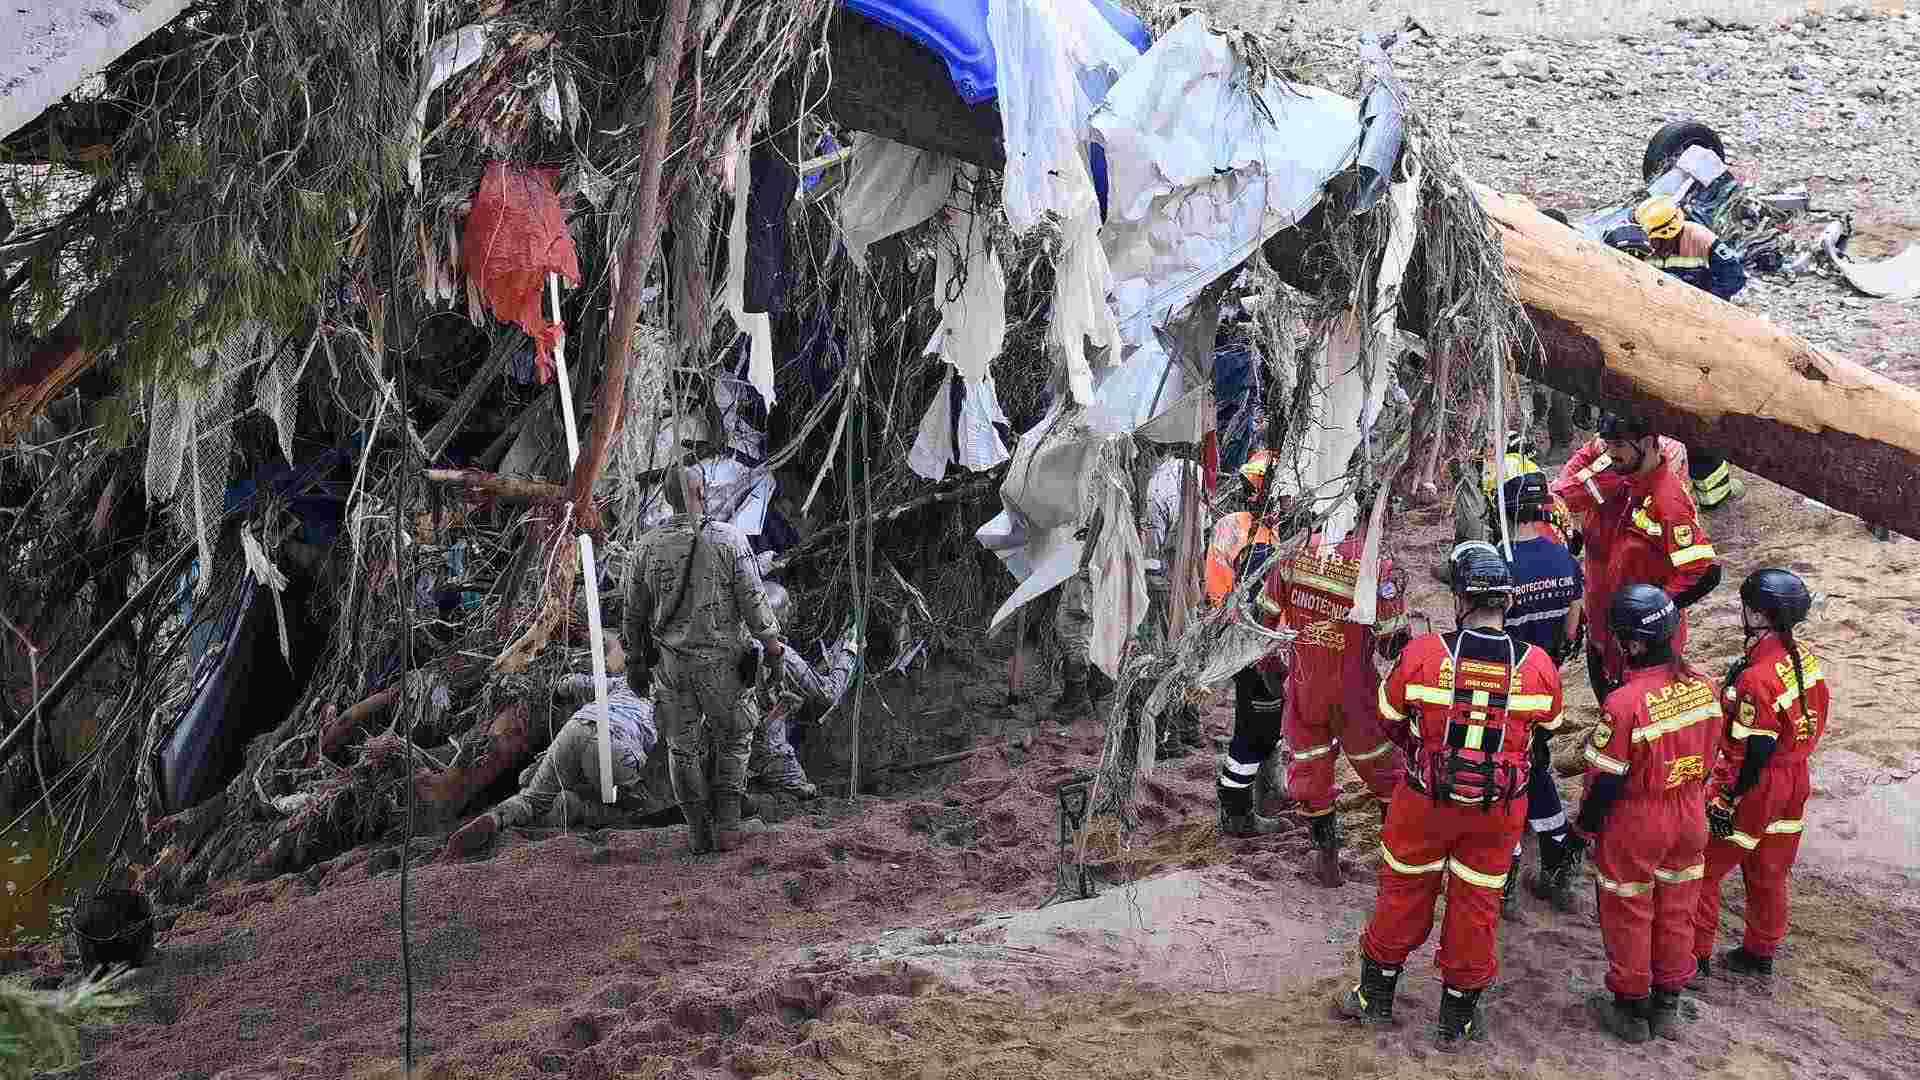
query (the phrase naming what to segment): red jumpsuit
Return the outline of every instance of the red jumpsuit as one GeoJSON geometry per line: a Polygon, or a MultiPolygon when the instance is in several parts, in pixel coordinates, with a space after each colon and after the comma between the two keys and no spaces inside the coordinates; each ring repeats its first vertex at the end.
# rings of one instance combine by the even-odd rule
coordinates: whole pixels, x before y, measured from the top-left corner
{"type": "Polygon", "coordinates": [[[1823,735],[1830,712],[1830,690],[1819,658],[1801,646],[1800,657],[1806,683],[1803,709],[1791,659],[1779,635],[1771,633],[1756,645],[1748,664],[1726,688],[1722,700],[1732,718],[1723,741],[1721,762],[1714,774],[1714,792],[1731,791],[1744,763],[1749,738],[1757,734],[1775,738],[1775,749],[1760,772],[1757,783],[1735,802],[1732,836],[1708,843],[1704,880],[1694,918],[1693,955],[1698,958],[1710,957],[1718,927],[1722,880],[1736,866],[1741,868],[1747,896],[1743,947],[1751,956],[1772,957],[1788,930],[1788,878],[1801,838],[1802,817],[1810,786],[1808,759],[1823,735]]]}
{"type": "Polygon", "coordinates": [[[1383,830],[1376,907],[1360,942],[1365,955],[1384,968],[1399,968],[1431,933],[1435,905],[1444,884],[1447,900],[1437,964],[1448,986],[1467,991],[1488,986],[1496,973],[1496,935],[1503,890],[1525,822],[1532,728],[1558,728],[1564,703],[1557,665],[1544,651],[1496,631],[1466,630],[1447,634],[1427,634],[1410,643],[1377,693],[1380,722],[1395,728],[1410,765],[1388,808],[1383,830]]]}
{"type": "MultiPolygon", "coordinates": [[[[1376,640],[1386,640],[1406,626],[1404,575],[1394,574],[1391,560],[1382,557],[1375,625],[1348,621],[1365,542],[1364,530],[1357,530],[1332,550],[1322,550],[1318,534],[1284,559],[1265,584],[1262,611],[1279,615],[1269,618],[1269,625],[1285,624],[1298,630],[1285,699],[1283,727],[1293,754],[1287,785],[1303,816],[1318,817],[1334,810],[1337,751],[1344,750],[1350,763],[1375,796],[1384,801],[1391,798],[1404,770],[1390,738],[1380,729],[1374,713],[1379,676],[1373,659],[1376,640]]],[[[1262,671],[1275,661],[1262,660],[1262,671]]]]}
{"type": "MultiPolygon", "coordinates": [[[[1716,564],[1716,553],[1701,522],[1684,471],[1684,450],[1663,437],[1660,441],[1664,467],[1631,477],[1595,470],[1590,466],[1605,453],[1605,443],[1595,439],[1575,452],[1549,489],[1574,512],[1584,515],[1585,609],[1594,615],[1589,621],[1590,641],[1602,659],[1609,684],[1618,683],[1625,675],[1624,657],[1608,629],[1605,614],[1614,592],[1629,584],[1651,584],[1677,598],[1698,583],[1716,564]]],[[[1684,610],[1672,643],[1676,655],[1683,655],[1687,632],[1684,610]]]]}
{"type": "Polygon", "coordinates": [[[1609,966],[1606,984],[1616,995],[1643,999],[1653,987],[1678,990],[1694,975],[1693,919],[1702,877],[1707,836],[1705,812],[1706,782],[1714,767],[1722,715],[1714,682],[1664,664],[1632,671],[1623,686],[1611,693],[1585,748],[1587,798],[1592,798],[1595,781],[1603,774],[1624,777],[1624,787],[1592,843],[1599,914],[1609,966]]]}

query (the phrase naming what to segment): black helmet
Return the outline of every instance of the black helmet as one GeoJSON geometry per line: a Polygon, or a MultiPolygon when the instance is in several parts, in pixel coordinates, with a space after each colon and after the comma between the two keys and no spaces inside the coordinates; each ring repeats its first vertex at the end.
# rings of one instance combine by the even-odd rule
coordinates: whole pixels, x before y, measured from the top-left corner
{"type": "Polygon", "coordinates": [[[1601,414],[1597,431],[1601,439],[1633,440],[1654,434],[1645,422],[1636,417],[1610,412],[1601,414]]]}
{"type": "Polygon", "coordinates": [[[1522,454],[1525,447],[1525,439],[1520,431],[1509,431],[1506,437],[1505,446],[1505,454],[1522,454]]]}
{"type": "Polygon", "coordinates": [[[1503,499],[1509,510],[1520,507],[1543,506],[1551,501],[1548,482],[1544,474],[1538,471],[1530,471],[1508,478],[1503,486],[1503,499]]]}
{"type": "Polygon", "coordinates": [[[1450,558],[1452,591],[1457,596],[1480,596],[1496,594],[1510,596],[1514,588],[1511,571],[1506,561],[1495,547],[1483,541],[1468,541],[1455,546],[1450,558]]]}
{"type": "Polygon", "coordinates": [[[1765,568],[1748,575],[1740,589],[1740,600],[1749,608],[1766,616],[1776,629],[1789,629],[1806,618],[1812,605],[1812,594],[1802,579],[1790,571],[1774,568],[1765,568]]]}
{"type": "Polygon", "coordinates": [[[1679,625],[1678,610],[1666,592],[1652,585],[1637,584],[1627,586],[1615,593],[1608,608],[1608,625],[1615,638],[1621,642],[1638,641],[1651,646],[1659,646],[1671,640],[1679,625]]]}
{"type": "Polygon", "coordinates": [[[1634,223],[1626,223],[1607,230],[1603,237],[1603,241],[1606,245],[1638,258],[1643,258],[1653,253],[1652,245],[1643,227],[1634,223]]]}

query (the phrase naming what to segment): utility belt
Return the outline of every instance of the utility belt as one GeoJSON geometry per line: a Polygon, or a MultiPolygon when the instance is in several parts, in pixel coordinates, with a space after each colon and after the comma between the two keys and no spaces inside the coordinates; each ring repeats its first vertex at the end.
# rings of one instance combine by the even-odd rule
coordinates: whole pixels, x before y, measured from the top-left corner
{"type": "Polygon", "coordinates": [[[1419,751],[1405,779],[1412,789],[1436,801],[1479,806],[1487,810],[1526,796],[1529,774],[1526,766],[1484,757],[1466,756],[1457,747],[1447,747],[1439,752],[1419,751]]]}

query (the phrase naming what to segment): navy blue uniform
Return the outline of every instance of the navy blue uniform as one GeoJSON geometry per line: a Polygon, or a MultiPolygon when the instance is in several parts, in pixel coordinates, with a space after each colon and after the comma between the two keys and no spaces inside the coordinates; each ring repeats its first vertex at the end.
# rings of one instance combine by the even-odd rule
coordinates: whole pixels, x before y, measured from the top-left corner
{"type": "MultiPolygon", "coordinates": [[[[1571,655],[1571,643],[1566,639],[1565,620],[1572,605],[1582,599],[1585,578],[1580,564],[1559,542],[1543,537],[1513,542],[1510,566],[1515,587],[1515,600],[1507,615],[1505,627],[1510,637],[1537,646],[1561,664],[1571,655]]],[[[1530,827],[1546,844],[1563,842],[1568,822],[1551,767],[1534,767],[1530,773],[1527,810],[1530,827]]],[[[1547,755],[1546,733],[1537,729],[1534,736],[1536,763],[1547,755]]]]}

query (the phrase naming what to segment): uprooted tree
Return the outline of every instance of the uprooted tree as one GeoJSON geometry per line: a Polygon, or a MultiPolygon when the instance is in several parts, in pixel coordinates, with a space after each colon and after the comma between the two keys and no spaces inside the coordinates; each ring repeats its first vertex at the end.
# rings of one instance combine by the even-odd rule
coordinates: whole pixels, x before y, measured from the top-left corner
{"type": "MultiPolygon", "coordinates": [[[[622,550],[656,513],[660,469],[734,450],[746,462],[720,494],[737,507],[771,476],[795,533],[778,562],[807,601],[799,639],[853,608],[878,625],[868,665],[901,669],[979,635],[1006,575],[971,535],[993,512],[997,472],[927,483],[905,467],[917,417],[950,371],[923,349],[939,317],[936,268],[958,242],[937,221],[874,247],[863,271],[835,244],[835,173],[769,218],[789,234],[784,264],[755,269],[770,297],[714,292],[738,265],[741,173],[792,172],[828,127],[871,132],[981,168],[950,199],[990,228],[1009,280],[1005,347],[991,369],[1015,431],[1038,420],[1058,361],[1047,347],[1058,234],[1010,234],[989,181],[1006,161],[997,111],[961,102],[939,60],[919,46],[826,0],[720,3],[632,3],[610,13],[484,0],[431,17],[367,0],[328,5],[205,0],[108,66],[100,93],[61,104],[0,142],[14,227],[0,252],[0,435],[15,446],[0,462],[8,614],[37,647],[7,655],[4,756],[84,711],[94,735],[42,785],[84,837],[145,834],[161,858],[151,881],[178,891],[250,865],[272,873],[390,834],[408,791],[435,817],[448,817],[509,776],[557,727],[553,682],[585,664],[573,535],[584,527],[613,558],[596,570],[604,598],[618,599],[622,550]],[[250,717],[202,755],[229,759],[197,783],[178,766],[183,731],[222,709],[250,717]],[[740,323],[763,312],[778,356],[777,407],[760,407],[740,323]],[[517,184],[516,226],[474,243],[473,222],[495,175],[517,184]],[[217,663],[246,638],[271,641],[250,674],[217,663]],[[584,446],[575,468],[559,434],[562,405],[578,417],[584,446]],[[192,671],[210,671],[232,697],[209,702],[192,671]],[[546,272],[566,277],[555,335],[546,272]],[[572,398],[542,376],[564,356],[572,398]],[[520,260],[494,261],[503,235],[518,237],[520,260]]],[[[1412,432],[1454,446],[1486,427],[1466,406],[1507,359],[1551,385],[1654,409],[1677,433],[1838,506],[1912,532],[1916,415],[1905,393],[1725,305],[1666,288],[1622,259],[1539,225],[1527,209],[1459,182],[1435,135],[1422,185],[1422,241],[1397,296],[1401,327],[1429,339],[1412,432]],[[1633,303],[1688,325],[1672,336],[1620,325],[1633,303]],[[1860,468],[1811,467],[1838,447],[1860,468]],[[1793,393],[1764,396],[1791,372],[1793,393]]],[[[1314,381],[1287,366],[1323,337],[1380,261],[1384,214],[1315,214],[1265,245],[1271,304],[1256,323],[1274,378],[1264,409],[1273,446],[1298,446],[1314,381]]],[[[869,761],[899,755],[915,732],[854,725],[869,761]]],[[[911,701],[878,682],[884,712],[911,701]]],[[[1212,319],[1187,331],[1211,349],[1212,319]]]]}

